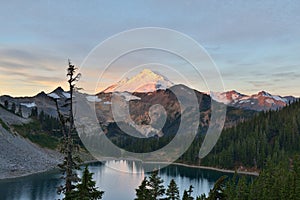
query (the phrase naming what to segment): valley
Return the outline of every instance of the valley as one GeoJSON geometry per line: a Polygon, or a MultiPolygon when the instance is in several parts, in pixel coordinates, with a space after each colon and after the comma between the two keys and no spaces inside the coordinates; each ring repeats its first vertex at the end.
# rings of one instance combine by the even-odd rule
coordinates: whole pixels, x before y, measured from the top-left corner
{"type": "MultiPolygon", "coordinates": [[[[273,155],[277,144],[291,147],[291,152],[298,151],[289,144],[282,144],[289,142],[281,139],[289,137],[285,135],[279,136],[268,133],[270,130],[261,129],[258,122],[270,116],[280,116],[296,106],[297,98],[273,96],[265,92],[257,95],[248,96],[235,92],[219,93],[217,101],[224,102],[224,98],[230,99],[224,103],[228,104],[224,128],[221,137],[212,153],[202,160],[197,159],[197,153],[204,138],[210,122],[211,102],[216,99],[216,95],[211,96],[183,85],[172,84],[162,76],[149,70],[145,70],[136,76],[121,82],[122,87],[115,85],[95,95],[82,93],[88,103],[95,107],[99,123],[109,139],[118,146],[132,152],[143,152],[154,151],[161,148],[170,142],[175,136],[181,121],[181,112],[189,112],[188,107],[182,108],[174,92],[178,95],[181,91],[195,93],[198,100],[200,113],[198,133],[190,148],[177,161],[187,164],[210,166],[227,169],[257,170],[261,169],[266,158],[273,155]],[[131,123],[137,124],[132,126],[129,121],[118,122],[114,120],[111,105],[112,99],[115,94],[124,99],[128,104],[130,112],[131,123]],[[128,82],[131,88],[132,80],[136,81],[141,79],[150,80],[155,86],[147,86],[137,92],[125,88],[128,82]],[[250,107],[238,106],[240,101],[252,101],[245,98],[259,99],[258,104],[252,102],[250,107]],[[165,116],[161,115],[160,106],[151,111],[157,114],[150,116],[149,109],[158,104],[166,110],[165,116]],[[256,109],[263,106],[262,101],[268,103],[270,99],[276,99],[281,103],[274,102],[271,107],[267,105],[262,109],[256,109]],[[119,127],[120,123],[122,127],[139,137],[147,138],[138,138],[130,136],[119,127]],[[247,129],[247,136],[235,131],[247,129]],[[161,117],[165,117],[165,123],[160,126],[161,117]],[[266,113],[259,110],[271,110],[266,113]],[[263,135],[256,131],[264,131],[263,135]],[[260,144],[256,143],[258,137],[260,144]],[[156,137],[160,138],[158,143],[156,137]],[[144,127],[139,129],[136,127],[144,127]]],[[[69,98],[69,93],[60,87],[47,94],[42,92],[32,97],[20,97],[0,96],[1,112],[0,116],[2,135],[6,140],[13,138],[24,145],[28,146],[32,158],[37,157],[41,153],[42,157],[49,158],[49,165],[42,166],[38,171],[54,167],[59,161],[58,144],[61,134],[54,99],[62,103],[69,98]]],[[[16,171],[22,171],[21,161],[11,161],[16,171]]],[[[10,155],[3,150],[3,156],[13,157],[20,154],[12,150],[10,155]]],[[[276,121],[291,121],[284,116],[282,120],[276,118],[276,121]]],[[[7,150],[8,142],[1,146],[7,150]]],[[[24,164],[31,165],[30,161],[24,160],[24,164]]],[[[297,119],[297,111],[292,118],[297,119]]],[[[3,167],[2,171],[10,171],[3,167]]],[[[264,123],[274,122],[273,118],[272,120],[264,123]]],[[[34,171],[27,169],[28,173],[34,171]]],[[[83,146],[83,154],[86,154],[83,146]]],[[[61,111],[66,112],[67,108],[61,111]]],[[[274,128],[275,124],[270,126],[274,128]]],[[[80,138],[77,139],[80,144],[80,138]]]]}

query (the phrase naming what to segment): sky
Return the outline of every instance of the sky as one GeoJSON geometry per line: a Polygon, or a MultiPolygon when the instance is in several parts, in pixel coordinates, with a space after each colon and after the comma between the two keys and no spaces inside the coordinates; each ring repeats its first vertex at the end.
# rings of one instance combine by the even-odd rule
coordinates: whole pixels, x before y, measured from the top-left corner
{"type": "MultiPolygon", "coordinates": [[[[251,1],[238,0],[230,1],[204,0],[192,1],[186,0],[118,1],[101,0],[81,1],[23,1],[1,1],[0,11],[0,95],[6,94],[14,96],[29,96],[37,94],[41,91],[50,92],[60,85],[66,88],[66,73],[67,60],[71,59],[74,64],[80,68],[92,50],[107,39],[121,32],[144,27],[158,27],[175,30],[190,37],[202,46],[218,68],[223,81],[225,90],[236,90],[242,93],[251,94],[264,90],[274,94],[300,96],[299,86],[300,68],[300,2],[289,0],[283,1],[279,0],[251,1]]],[[[191,86],[201,91],[208,90],[200,80],[198,85],[193,71],[178,59],[164,53],[154,52],[140,51],[134,56],[118,60],[118,65],[112,66],[104,79],[100,80],[101,84],[95,82],[104,70],[104,66],[84,66],[82,73],[82,80],[77,83],[89,93],[100,90],[119,80],[129,71],[137,66],[129,66],[133,61],[129,59],[140,59],[138,70],[148,62],[163,60],[168,60],[168,65],[183,74],[186,80],[194,76],[191,86]]],[[[170,74],[172,80],[180,82],[178,76],[170,74]]]]}

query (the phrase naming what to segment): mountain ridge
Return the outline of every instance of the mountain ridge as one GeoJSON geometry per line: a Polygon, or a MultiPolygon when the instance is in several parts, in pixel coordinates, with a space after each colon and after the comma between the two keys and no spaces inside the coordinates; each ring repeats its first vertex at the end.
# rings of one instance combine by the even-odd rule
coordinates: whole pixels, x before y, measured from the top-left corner
{"type": "Polygon", "coordinates": [[[227,105],[244,109],[250,109],[258,111],[273,110],[275,110],[286,106],[290,103],[292,103],[298,99],[298,98],[291,96],[285,96],[283,97],[279,95],[273,95],[263,90],[258,92],[257,94],[248,95],[240,93],[235,90],[229,90],[231,91],[223,92],[211,92],[210,95],[214,100],[223,103],[227,105]]]}
{"type": "MultiPolygon", "coordinates": [[[[150,95],[155,92],[161,90],[165,91],[175,86],[183,86],[194,91],[204,94],[206,93],[192,89],[185,85],[179,84],[175,84],[162,75],[157,72],[152,71],[148,69],[145,69],[136,75],[130,78],[124,78],[120,81],[106,88],[106,89],[99,93],[92,95],[85,94],[88,101],[100,104],[111,105],[110,96],[113,92],[117,93],[128,101],[137,101],[141,98],[135,94],[139,93],[143,93],[147,95],[150,95]]],[[[210,92],[208,95],[214,100],[239,109],[259,111],[274,110],[284,107],[290,103],[295,101],[297,98],[290,96],[285,96],[273,95],[265,91],[261,91],[256,94],[249,95],[243,94],[235,90],[231,90],[226,92],[210,92]]],[[[13,102],[17,105],[21,105],[24,116],[29,116],[32,108],[37,106],[39,110],[43,110],[47,114],[56,117],[57,115],[53,99],[66,99],[70,97],[69,93],[60,86],[48,93],[42,91],[36,95],[31,97],[13,97],[6,95],[0,96],[0,102],[4,107],[5,101],[9,101],[9,107],[11,107],[13,102]]]]}

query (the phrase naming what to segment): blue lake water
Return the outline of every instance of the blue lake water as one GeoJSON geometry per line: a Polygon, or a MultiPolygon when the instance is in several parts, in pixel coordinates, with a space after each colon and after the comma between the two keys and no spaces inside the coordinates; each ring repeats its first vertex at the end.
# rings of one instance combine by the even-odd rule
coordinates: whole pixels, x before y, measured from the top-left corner
{"type": "MultiPolygon", "coordinates": [[[[94,163],[89,165],[90,171],[94,173],[93,177],[98,187],[105,192],[103,198],[109,200],[131,200],[135,198],[135,190],[141,183],[145,176],[149,176],[149,173],[144,173],[144,167],[133,161],[108,161],[104,163],[94,163]]],[[[63,181],[60,177],[62,176],[58,170],[54,170],[46,172],[14,179],[0,180],[0,200],[46,200],[60,199],[64,196],[56,194],[56,187],[60,185],[63,181]]],[[[170,180],[174,179],[178,185],[182,197],[183,190],[188,189],[190,185],[194,185],[194,196],[204,193],[208,193],[217,179],[225,173],[208,170],[174,165],[173,165],[160,169],[159,163],[154,165],[160,170],[159,174],[164,181],[165,188],[169,184],[170,180]]]]}

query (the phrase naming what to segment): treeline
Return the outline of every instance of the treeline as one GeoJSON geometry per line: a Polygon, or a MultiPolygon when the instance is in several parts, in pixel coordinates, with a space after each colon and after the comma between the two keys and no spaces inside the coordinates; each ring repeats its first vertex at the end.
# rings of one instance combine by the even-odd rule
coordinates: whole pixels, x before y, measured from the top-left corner
{"type": "MultiPolygon", "coordinates": [[[[179,200],[180,198],[179,189],[174,179],[171,180],[167,188],[165,188],[163,184],[164,180],[161,179],[158,174],[158,170],[154,171],[153,171],[149,177],[149,178],[145,177],[142,182],[140,186],[136,189],[136,196],[135,200],[155,200],[159,199],[170,200],[179,200]]],[[[190,200],[194,199],[192,196],[193,190],[193,186],[191,185],[188,190],[185,190],[183,196],[182,200],[190,200]]]]}
{"type": "MultiPolygon", "coordinates": [[[[259,170],[263,168],[268,159],[278,162],[288,157],[293,157],[295,154],[300,152],[300,103],[299,101],[277,111],[269,111],[257,113],[252,119],[242,122],[234,127],[223,130],[221,135],[216,145],[208,155],[201,160],[197,157],[205,135],[200,133],[196,136],[190,148],[176,161],[188,164],[202,165],[230,169],[235,169],[240,168],[241,170],[246,169],[259,170]]],[[[175,134],[168,134],[160,138],[156,137],[148,138],[144,139],[132,137],[123,133],[114,123],[107,128],[114,131],[108,131],[107,135],[111,141],[120,147],[133,152],[147,152],[156,150],[162,148],[172,140],[175,134]]]]}
{"type": "Polygon", "coordinates": [[[0,104],[0,106],[8,111],[12,112],[12,113],[17,115],[21,117],[23,117],[22,108],[21,104],[18,104],[18,108],[17,105],[15,102],[12,102],[10,107],[9,108],[9,104],[8,100],[5,100],[4,103],[4,105],[0,104]]]}
{"type": "Polygon", "coordinates": [[[58,137],[62,137],[61,133],[58,119],[47,114],[42,111],[39,112],[37,108],[35,107],[33,108],[32,108],[30,116],[29,116],[32,120],[30,123],[26,124],[18,125],[14,125],[18,130],[23,131],[23,134],[36,134],[43,133],[54,136],[58,137]]]}
{"type": "MultiPolygon", "coordinates": [[[[150,152],[154,151],[163,147],[171,141],[175,135],[173,134],[166,135],[160,138],[158,137],[141,138],[133,137],[122,131],[116,123],[110,123],[106,129],[107,131],[106,136],[115,144],[119,147],[131,152],[140,153],[150,152]]],[[[127,124],[123,124],[124,127],[127,124]]],[[[133,131],[136,131],[133,129],[132,127],[133,131]]]]}
{"type": "Polygon", "coordinates": [[[245,177],[240,178],[236,175],[230,180],[226,184],[224,189],[224,193],[225,199],[236,200],[242,199],[247,200],[253,200],[262,199],[266,200],[281,199],[286,199],[293,200],[300,199],[300,161],[299,156],[296,156],[291,159],[286,158],[286,159],[277,164],[270,160],[267,161],[266,165],[258,177],[249,182],[245,177]]]}
{"type": "Polygon", "coordinates": [[[12,125],[15,131],[16,131],[21,135],[26,138],[39,145],[42,147],[50,148],[51,149],[55,149],[58,147],[60,139],[61,139],[62,135],[58,120],[57,118],[51,116],[46,114],[42,111],[38,113],[38,110],[35,106],[31,111],[30,118],[32,119],[30,123],[18,125],[12,125]]]}
{"type": "Polygon", "coordinates": [[[30,119],[31,118],[38,121],[40,126],[39,129],[43,131],[43,132],[47,132],[49,134],[54,136],[61,137],[62,136],[58,119],[45,113],[44,112],[43,110],[39,112],[38,110],[39,109],[35,107],[31,109],[30,119]]]}
{"type": "Polygon", "coordinates": [[[193,194],[193,186],[191,185],[188,189],[183,192],[183,196],[180,197],[179,190],[175,181],[172,179],[166,190],[162,184],[163,180],[158,175],[157,171],[152,173],[148,180],[146,177],[141,184],[136,190],[136,196],[135,200],[154,200],[158,199],[173,200],[217,200],[215,199],[224,200],[253,200],[262,199],[266,200],[285,199],[295,200],[300,198],[300,161],[299,156],[296,156],[291,159],[286,159],[275,165],[271,160],[268,160],[264,169],[257,178],[250,179],[244,175],[240,176],[236,174],[230,179],[225,176],[220,177],[209,192],[208,197],[204,194],[193,194]]]}
{"type": "MultiPolygon", "coordinates": [[[[270,159],[274,161],[279,162],[288,157],[293,157],[295,154],[300,152],[300,102],[298,101],[278,111],[272,111],[262,112],[255,116],[251,120],[241,123],[234,127],[223,131],[221,136],[213,150],[210,154],[201,161],[201,165],[216,166],[216,167],[227,168],[244,167],[249,168],[262,169],[265,164],[266,160],[270,159]]],[[[192,151],[187,151],[187,155],[196,153],[192,151]]]]}

